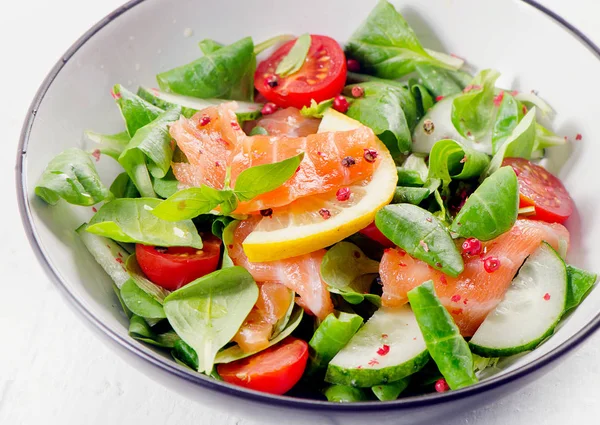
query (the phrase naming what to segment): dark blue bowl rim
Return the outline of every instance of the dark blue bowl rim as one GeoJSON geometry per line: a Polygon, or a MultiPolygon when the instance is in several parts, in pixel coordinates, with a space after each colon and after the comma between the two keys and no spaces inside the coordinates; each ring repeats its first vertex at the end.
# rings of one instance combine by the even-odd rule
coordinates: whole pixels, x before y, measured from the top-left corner
{"type": "MultiPolygon", "coordinates": [[[[119,345],[137,355],[149,363],[190,382],[231,396],[271,406],[287,407],[294,409],[308,409],[312,411],[349,412],[405,410],[447,403],[491,391],[501,386],[525,377],[557,360],[576,348],[596,331],[600,326],[600,313],[578,332],[553,350],[539,358],[509,373],[487,379],[475,385],[458,390],[444,393],[412,397],[386,402],[367,402],[340,404],[323,401],[270,395],[233,386],[186,369],[142,347],[132,339],[124,338],[109,328],[84,306],[62,281],[58,272],[48,260],[42,247],[32,221],[30,206],[25,187],[24,165],[31,129],[35,120],[37,110],[50,86],[63,67],[78,50],[93,36],[116,18],[145,1],[146,0],[131,0],[108,15],[96,24],[75,42],[49,72],[37,92],[31,104],[22,128],[18,148],[16,166],[16,186],[20,213],[27,236],[38,260],[43,266],[46,273],[72,303],[78,312],[119,345]]],[[[559,15],[533,0],[520,0],[549,17],[566,29],[600,59],[600,49],[583,33],[559,15]]]]}

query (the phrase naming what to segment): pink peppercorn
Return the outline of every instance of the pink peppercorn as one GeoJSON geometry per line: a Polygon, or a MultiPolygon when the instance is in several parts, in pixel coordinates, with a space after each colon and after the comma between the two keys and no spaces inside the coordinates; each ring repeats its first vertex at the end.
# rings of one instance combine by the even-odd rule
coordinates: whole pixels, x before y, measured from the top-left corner
{"type": "Polygon", "coordinates": [[[445,379],[442,378],[442,379],[437,380],[435,383],[435,390],[440,393],[448,391],[450,389],[445,379]]]}
{"type": "Polygon", "coordinates": [[[268,115],[272,114],[277,111],[278,107],[273,103],[269,102],[264,105],[261,110],[262,115],[268,115]]]}
{"type": "Polygon", "coordinates": [[[347,62],[347,67],[348,71],[353,72],[359,72],[361,67],[360,68],[360,64],[357,60],[353,59],[348,59],[347,62]]]}
{"type": "Polygon", "coordinates": [[[342,113],[346,113],[348,111],[349,107],[349,103],[344,96],[340,95],[339,95],[334,98],[333,104],[333,108],[337,111],[342,113]]]}
{"type": "Polygon", "coordinates": [[[484,261],[484,268],[486,272],[491,273],[499,269],[500,267],[500,261],[498,258],[494,257],[488,257],[482,261],[484,261]]]}
{"type": "Polygon", "coordinates": [[[200,120],[199,124],[201,125],[199,126],[204,126],[210,123],[211,122],[211,118],[207,115],[203,115],[200,120]]]}
{"type": "Polygon", "coordinates": [[[360,98],[360,97],[364,96],[364,90],[362,87],[358,86],[354,86],[353,88],[352,86],[351,92],[352,96],[356,98],[360,98]]]}
{"type": "Polygon", "coordinates": [[[345,187],[346,188],[340,188],[336,193],[336,197],[338,201],[342,201],[340,202],[346,201],[350,198],[351,194],[351,190],[349,188],[345,187]]]}
{"type": "Polygon", "coordinates": [[[481,241],[475,238],[468,238],[463,242],[462,247],[463,253],[469,255],[477,255],[481,252],[482,246],[481,241]]]}
{"type": "Polygon", "coordinates": [[[378,155],[378,152],[375,150],[370,148],[366,148],[365,147],[363,156],[364,158],[367,162],[371,163],[375,162],[376,159],[378,155]]]}

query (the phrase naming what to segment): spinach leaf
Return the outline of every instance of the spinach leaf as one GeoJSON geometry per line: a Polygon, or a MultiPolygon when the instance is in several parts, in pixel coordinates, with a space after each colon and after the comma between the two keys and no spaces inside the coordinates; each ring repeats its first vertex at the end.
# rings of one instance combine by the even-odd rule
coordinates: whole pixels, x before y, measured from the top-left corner
{"type": "Polygon", "coordinates": [[[126,125],[129,136],[133,137],[138,130],[151,122],[163,112],[160,108],[156,107],[123,87],[119,83],[112,88],[112,94],[120,110],[126,125]]]}
{"type": "Polygon", "coordinates": [[[377,213],[375,221],[377,227],[385,236],[412,256],[423,261],[446,274],[456,277],[463,271],[464,267],[463,259],[450,234],[440,220],[424,209],[410,204],[396,204],[386,206],[377,213]]]}
{"type": "Polygon", "coordinates": [[[416,187],[423,186],[424,182],[421,177],[421,175],[418,171],[409,169],[405,169],[404,167],[397,167],[398,183],[396,183],[400,186],[412,187],[416,187]]]}
{"type": "Polygon", "coordinates": [[[235,196],[232,190],[220,190],[214,189],[205,185],[201,186],[184,189],[175,193],[165,200],[160,203],[152,212],[155,216],[168,221],[176,221],[190,219],[202,214],[209,213],[229,198],[235,196]]]}
{"type": "Polygon", "coordinates": [[[435,98],[451,96],[462,92],[468,82],[472,80],[472,76],[463,71],[453,71],[426,64],[417,64],[415,68],[416,71],[423,84],[435,98]]]}
{"type": "Polygon", "coordinates": [[[169,170],[165,176],[161,178],[153,178],[153,188],[156,194],[162,198],[167,198],[178,192],[179,182],[175,177],[171,168],[169,170]]]}
{"type": "Polygon", "coordinates": [[[456,141],[449,139],[444,139],[436,142],[432,147],[429,158],[429,178],[440,179],[444,187],[448,186],[452,179],[467,179],[480,176],[483,172],[487,170],[490,161],[488,155],[466,146],[456,141]]]}
{"type": "Polygon", "coordinates": [[[298,37],[286,56],[279,63],[276,69],[275,73],[283,77],[287,77],[295,73],[300,70],[304,63],[311,45],[311,35],[307,33],[298,37]]]}
{"type": "Polygon", "coordinates": [[[111,192],[115,198],[135,198],[140,197],[139,191],[137,189],[135,185],[126,172],[123,172],[118,175],[113,182],[110,187],[111,192]]]}
{"type": "Polygon", "coordinates": [[[415,100],[417,108],[417,115],[416,120],[419,121],[434,104],[434,100],[429,92],[426,87],[418,83],[412,78],[409,82],[409,88],[415,100]]]}
{"type": "Polygon", "coordinates": [[[202,248],[202,242],[194,225],[190,220],[172,222],[164,221],[152,214],[153,210],[161,201],[155,198],[144,198],[130,199],[115,199],[103,205],[92,218],[86,231],[122,242],[138,243],[157,246],[189,246],[200,249],[202,248]]]}
{"type": "Polygon", "coordinates": [[[246,169],[239,174],[235,182],[234,191],[237,198],[241,201],[249,201],[260,195],[276,189],[282,185],[294,175],[304,157],[303,152],[295,156],[278,162],[254,166],[246,169]]]}
{"type": "Polygon", "coordinates": [[[192,369],[196,371],[198,370],[199,366],[198,356],[194,349],[182,340],[180,339],[174,343],[174,347],[171,353],[174,359],[179,363],[192,369]]]}
{"type": "Polygon", "coordinates": [[[501,101],[492,131],[492,153],[495,154],[511,135],[521,119],[522,119],[522,111],[518,103],[510,93],[503,92],[501,101]]]}
{"type": "Polygon", "coordinates": [[[396,400],[399,396],[408,386],[410,382],[410,376],[397,381],[393,382],[392,383],[374,386],[371,389],[377,398],[381,401],[389,401],[396,400]]]}
{"type": "Polygon", "coordinates": [[[424,187],[403,187],[401,186],[396,188],[394,194],[393,199],[393,203],[407,203],[415,205],[419,204],[428,197],[431,193],[429,189],[424,187]]]}
{"type": "Polygon", "coordinates": [[[368,400],[364,390],[350,386],[333,384],[326,388],[323,393],[329,402],[342,403],[346,403],[366,401],[368,400]]]}
{"type": "Polygon", "coordinates": [[[155,284],[148,279],[146,277],[137,261],[136,254],[131,254],[126,261],[126,269],[134,283],[147,294],[162,305],[165,299],[171,292],[155,284]]]}
{"type": "Polygon", "coordinates": [[[565,308],[565,312],[570,310],[579,305],[589,291],[594,285],[598,278],[597,274],[589,272],[571,265],[567,265],[568,284],[567,289],[567,296],[565,308]]]}
{"type": "Polygon", "coordinates": [[[173,155],[173,148],[168,126],[180,117],[181,113],[180,108],[174,108],[160,114],[155,120],[138,130],[120,156],[119,161],[143,196],[150,197],[155,197],[152,183],[149,179],[148,170],[154,178],[163,178],[170,168],[173,155]]]}
{"type": "Polygon", "coordinates": [[[148,324],[145,319],[134,314],[130,319],[129,329],[129,333],[133,338],[159,347],[168,348],[173,348],[176,342],[180,340],[179,336],[173,330],[160,334],[155,333],[148,324]]]}
{"type": "Polygon", "coordinates": [[[379,296],[369,293],[370,286],[379,271],[379,262],[370,259],[355,245],[349,242],[340,242],[329,249],[323,258],[320,269],[322,279],[328,286],[330,292],[337,293],[343,296],[346,301],[352,304],[357,304],[363,301],[365,298],[374,304],[379,306],[381,302],[379,296]]]}
{"type": "Polygon", "coordinates": [[[256,61],[253,42],[249,36],[230,45],[221,47],[186,65],[158,74],[156,78],[161,89],[165,91],[200,98],[218,98],[238,100],[252,100],[254,92],[253,80],[256,61]]]}
{"type": "Polygon", "coordinates": [[[313,376],[319,374],[324,371],[329,363],[335,356],[350,340],[363,324],[363,318],[358,315],[349,313],[340,312],[329,314],[321,323],[315,331],[309,342],[310,351],[309,365],[307,370],[308,376],[313,376]]]}
{"type": "Polygon", "coordinates": [[[210,54],[215,52],[224,46],[223,45],[223,44],[211,39],[203,39],[198,43],[199,47],[204,55],[210,55],[210,54]]]}
{"type": "Polygon", "coordinates": [[[62,198],[69,203],[84,206],[91,206],[111,197],[111,193],[102,183],[90,156],[85,152],[76,148],[70,148],[59,154],[50,161],[39,179],[35,188],[36,195],[49,204],[54,206],[62,198]]]}
{"type": "Polygon", "coordinates": [[[347,52],[349,56],[358,60],[365,71],[378,77],[393,79],[397,79],[414,71],[417,64],[421,63],[430,64],[445,68],[452,67],[456,63],[449,64],[433,57],[423,48],[412,29],[404,19],[388,1],[381,0],[368,16],[365,22],[352,35],[346,47],[347,52]]]}
{"type": "Polygon", "coordinates": [[[100,145],[98,149],[102,154],[107,155],[117,160],[131,139],[127,131],[110,135],[102,134],[90,131],[86,131],[85,134],[86,138],[100,145]]]}
{"type": "Polygon", "coordinates": [[[425,156],[415,154],[411,154],[405,160],[401,167],[397,168],[400,177],[400,169],[410,172],[414,172],[418,173],[420,180],[424,183],[428,178],[428,167],[425,160],[425,156]]]}
{"type": "Polygon", "coordinates": [[[172,293],[165,299],[164,306],[165,312],[172,327],[182,339],[194,349],[198,356],[198,371],[210,374],[213,368],[215,357],[218,351],[231,340],[240,327],[258,299],[258,288],[249,272],[241,267],[232,267],[219,270],[194,281],[172,293]]]}
{"type": "Polygon", "coordinates": [[[453,221],[451,227],[451,231],[463,237],[474,237],[483,241],[490,240],[511,229],[517,219],[519,202],[519,189],[516,175],[511,166],[501,168],[485,180],[467,199],[464,205],[453,221]]]}
{"type": "Polygon", "coordinates": [[[131,279],[130,279],[124,283],[120,290],[121,298],[130,311],[141,317],[151,319],[161,319],[167,317],[161,303],[157,301],[151,296],[144,291],[131,279]]]}
{"type": "Polygon", "coordinates": [[[451,117],[453,125],[462,136],[471,140],[479,140],[487,134],[492,125],[495,113],[494,99],[495,95],[495,83],[500,74],[496,71],[487,69],[482,71],[476,75],[468,87],[472,87],[470,90],[454,98],[453,101],[451,117]]]}
{"type": "Polygon", "coordinates": [[[433,282],[430,280],[408,291],[408,298],[429,352],[434,361],[451,389],[456,390],[478,382],[473,370],[473,360],[471,352],[467,343],[461,335],[459,330],[452,318],[435,293],[433,282]]]}
{"type": "MultiPolygon", "coordinates": [[[[301,321],[303,316],[304,310],[300,307],[294,304],[292,305],[293,311],[288,323],[284,330],[269,340],[268,347],[270,347],[280,342],[291,334],[297,328],[301,321]]],[[[245,352],[236,344],[221,351],[216,355],[214,363],[217,364],[224,363],[228,363],[245,358],[257,353],[259,351],[253,352],[245,352]]]]}
{"type": "MultiPolygon", "coordinates": [[[[411,132],[417,122],[417,105],[410,91],[405,87],[395,84],[376,82],[369,82],[360,84],[364,92],[364,96],[353,100],[347,112],[348,116],[357,120],[372,129],[388,148],[394,157],[410,152],[412,143],[411,132]]],[[[344,89],[344,94],[350,94],[354,86],[350,85],[344,89]]]]}
{"type": "Polygon", "coordinates": [[[304,117],[311,118],[323,118],[324,113],[330,108],[332,107],[333,103],[333,99],[324,100],[318,103],[313,99],[311,99],[310,106],[303,106],[300,112],[304,117]]]}

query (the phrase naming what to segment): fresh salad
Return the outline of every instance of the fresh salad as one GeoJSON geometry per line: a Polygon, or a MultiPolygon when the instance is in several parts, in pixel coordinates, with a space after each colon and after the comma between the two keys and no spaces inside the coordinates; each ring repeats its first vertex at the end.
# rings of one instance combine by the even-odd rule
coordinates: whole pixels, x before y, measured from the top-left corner
{"type": "Polygon", "coordinates": [[[523,92],[495,85],[500,73],[489,68],[471,74],[461,58],[424,48],[402,16],[389,2],[381,0],[344,45],[325,35],[278,36],[256,45],[250,36],[228,45],[209,39],[200,41],[199,59],[156,75],[158,88],[139,87],[136,94],[117,84],[111,92],[125,123],[123,132],[109,135],[88,131],[85,138],[96,144],[94,150],[68,149],[50,161],[34,192],[50,206],[63,201],[93,210],[93,217],[74,231],[111,279],[128,321],[130,337],[170,352],[175,362],[218,380],[266,393],[328,399],[333,402],[390,401],[402,396],[459,389],[474,384],[543,342],[595,284],[597,275],[565,263],[570,234],[564,224],[576,208],[562,182],[543,167],[546,152],[571,140],[553,133],[550,127],[552,110],[535,92],[523,92]],[[100,180],[95,162],[116,160],[124,169],[108,187],[100,180]]]}

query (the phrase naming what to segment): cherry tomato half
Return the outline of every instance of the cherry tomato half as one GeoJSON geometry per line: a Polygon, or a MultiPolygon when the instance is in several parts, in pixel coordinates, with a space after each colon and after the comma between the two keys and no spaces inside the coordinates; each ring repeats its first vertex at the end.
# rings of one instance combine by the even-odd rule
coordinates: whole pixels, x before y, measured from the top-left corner
{"type": "Polygon", "coordinates": [[[347,70],[345,55],[339,44],[330,37],[318,35],[311,35],[311,43],[306,60],[300,70],[291,75],[284,77],[275,74],[278,65],[293,47],[295,40],[290,41],[282,46],[267,59],[259,64],[255,73],[254,82],[255,87],[265,98],[281,107],[287,107],[292,106],[298,108],[309,105],[312,99],[318,102],[329,99],[339,94],[345,85],[347,70]]]}
{"type": "Polygon", "coordinates": [[[535,214],[527,217],[552,223],[553,222],[562,223],[574,212],[574,203],[561,181],[545,169],[522,158],[507,158],[503,161],[503,165],[507,165],[512,167],[517,175],[519,186],[521,208],[531,206],[535,206],[535,214]]]}
{"type": "Polygon", "coordinates": [[[217,372],[225,382],[251,389],[268,393],[280,395],[284,394],[292,388],[301,378],[305,369],[308,357],[308,345],[305,341],[292,337],[288,337],[281,342],[263,351],[249,357],[226,364],[218,364],[217,372]]]}
{"type": "Polygon", "coordinates": [[[361,234],[379,243],[385,248],[390,248],[396,245],[386,237],[376,226],[374,222],[372,223],[360,231],[361,234]]]}
{"type": "Polygon", "coordinates": [[[191,247],[159,247],[136,244],[136,257],[141,269],[152,282],[166,289],[173,291],[200,277],[215,271],[219,264],[221,240],[211,235],[210,237],[203,237],[203,249],[199,250],[191,247]]]}

